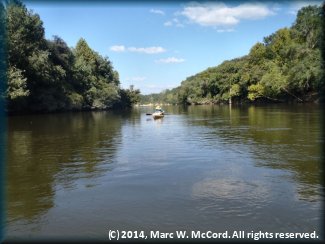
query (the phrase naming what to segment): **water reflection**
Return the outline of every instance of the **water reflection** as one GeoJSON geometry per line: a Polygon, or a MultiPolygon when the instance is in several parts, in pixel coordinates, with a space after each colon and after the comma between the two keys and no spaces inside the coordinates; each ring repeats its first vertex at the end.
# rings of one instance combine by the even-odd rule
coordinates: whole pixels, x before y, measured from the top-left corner
{"type": "Polygon", "coordinates": [[[319,179],[322,173],[321,160],[321,154],[320,107],[313,105],[305,105],[285,106],[278,105],[274,106],[264,106],[260,107],[256,106],[209,106],[195,107],[193,106],[189,108],[192,119],[187,122],[193,126],[199,126],[205,129],[201,139],[208,146],[216,148],[221,144],[225,144],[230,149],[234,152],[245,154],[250,156],[255,162],[255,166],[260,167],[268,167],[274,169],[286,170],[291,173],[290,178],[299,185],[297,187],[298,198],[310,201],[317,201],[322,195],[322,187],[323,182],[319,179]]]}
{"type": "Polygon", "coordinates": [[[184,107],[165,106],[166,116],[160,120],[153,120],[150,116],[146,116],[147,108],[137,108],[131,111],[63,114],[16,117],[9,117],[8,144],[8,192],[8,231],[11,237],[22,236],[94,236],[106,239],[108,226],[125,229],[152,229],[174,231],[180,228],[205,231],[212,229],[219,231],[240,229],[291,232],[320,230],[319,219],[322,183],[320,179],[320,137],[319,108],[315,106],[308,107],[272,106],[258,107],[234,106],[196,106],[184,107]]]}
{"type": "Polygon", "coordinates": [[[92,113],[81,113],[50,115],[41,115],[18,117],[10,117],[8,123],[7,166],[7,206],[8,220],[36,218],[53,206],[53,198],[58,188],[74,188],[77,179],[89,179],[83,183],[88,187],[94,185],[93,179],[111,170],[114,166],[114,154],[121,142],[120,128],[122,118],[106,112],[96,112],[92,113]]]}

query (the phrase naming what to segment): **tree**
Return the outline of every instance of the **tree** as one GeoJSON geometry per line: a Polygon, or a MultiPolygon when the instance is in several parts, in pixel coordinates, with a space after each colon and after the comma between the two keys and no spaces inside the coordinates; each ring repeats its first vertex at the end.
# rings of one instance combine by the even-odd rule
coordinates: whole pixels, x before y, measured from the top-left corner
{"type": "Polygon", "coordinates": [[[241,95],[241,91],[240,86],[239,84],[233,84],[231,87],[229,94],[230,97],[237,97],[241,95]]]}
{"type": "Polygon", "coordinates": [[[257,42],[251,49],[249,55],[249,62],[254,65],[260,64],[266,57],[266,53],[267,49],[263,43],[257,42]]]}
{"type": "MultiPolygon", "coordinates": [[[[6,8],[7,16],[7,26],[8,40],[11,40],[7,43],[8,53],[8,59],[9,65],[15,64],[16,68],[23,70],[29,67],[29,63],[28,58],[33,55],[34,52],[38,50],[44,50],[46,46],[45,44],[44,31],[43,24],[39,16],[31,11],[28,11],[25,6],[13,1],[10,1],[6,8]]],[[[30,71],[26,70],[28,76],[30,71]]]]}
{"type": "Polygon", "coordinates": [[[267,64],[267,71],[263,76],[260,82],[260,83],[263,87],[263,92],[261,92],[262,96],[271,100],[277,100],[277,96],[278,97],[281,95],[282,91],[287,91],[288,87],[288,83],[287,78],[282,72],[281,69],[275,62],[269,61],[267,64]]]}
{"type": "Polygon", "coordinates": [[[10,1],[6,8],[6,13],[7,33],[9,42],[7,42],[8,68],[8,84],[7,95],[8,103],[11,109],[16,108],[21,110],[27,108],[29,100],[31,98],[33,85],[31,83],[36,81],[31,65],[30,60],[38,50],[44,50],[45,39],[44,38],[44,29],[41,21],[38,15],[34,14],[26,9],[26,7],[17,1],[10,1]],[[16,107],[12,105],[16,103],[16,107]],[[24,100],[19,98],[24,97],[24,100]],[[14,102],[11,100],[17,100],[14,102]]]}
{"type": "Polygon", "coordinates": [[[0,82],[0,112],[6,111],[5,110],[6,93],[7,87],[6,88],[7,83],[7,47],[6,42],[7,38],[6,25],[6,12],[5,7],[2,2],[1,4],[0,2],[0,80],[3,82],[0,82]]]}
{"type": "Polygon", "coordinates": [[[322,79],[321,56],[320,49],[311,50],[304,52],[299,55],[299,59],[295,59],[292,63],[290,70],[288,72],[288,79],[290,83],[290,87],[295,91],[299,93],[299,94],[303,94],[313,90],[316,91],[322,88],[323,84],[322,79]]]}
{"type": "MultiPolygon", "coordinates": [[[[4,53],[5,49],[1,49],[1,53],[8,57],[8,69],[4,61],[2,67],[7,71],[5,75],[1,74],[3,78],[7,78],[7,89],[1,89],[8,101],[8,108],[11,112],[28,111],[41,111],[43,112],[65,110],[98,109],[106,109],[117,107],[121,100],[121,91],[118,71],[114,70],[112,63],[107,57],[103,57],[89,47],[86,41],[82,37],[78,42],[76,46],[73,50],[58,36],[54,36],[52,40],[46,40],[44,36],[44,32],[43,24],[39,16],[26,8],[19,0],[10,0],[6,7],[1,9],[1,22],[6,23],[8,39],[5,35],[5,31],[0,32],[0,41],[7,41],[8,53],[4,53]]],[[[130,100],[126,107],[138,100],[139,90],[135,90],[126,92],[130,100]]],[[[0,60],[6,61],[6,57],[0,60]]]]}
{"type": "Polygon", "coordinates": [[[259,98],[264,96],[264,89],[265,89],[263,85],[259,83],[251,85],[248,88],[249,93],[248,94],[248,99],[252,101],[253,101],[259,98]]]}
{"type": "Polygon", "coordinates": [[[321,8],[316,6],[307,6],[298,11],[297,17],[295,22],[293,26],[293,30],[295,30],[295,34],[299,40],[301,42],[306,43],[307,48],[311,48],[320,47],[320,42],[321,38],[323,17],[323,13],[321,8]]]}
{"type": "Polygon", "coordinates": [[[47,43],[48,49],[50,53],[49,57],[52,63],[55,65],[61,66],[61,67],[65,72],[65,78],[66,84],[64,85],[73,85],[73,77],[74,73],[72,68],[73,66],[74,60],[74,56],[72,52],[65,42],[64,41],[64,40],[57,36],[53,36],[53,40],[48,40],[47,43]]]}
{"type": "MultiPolygon", "coordinates": [[[[318,93],[324,86],[322,65],[320,51],[320,40],[324,40],[321,34],[322,26],[324,19],[322,9],[316,6],[308,6],[299,11],[295,23],[289,28],[283,28],[278,30],[270,35],[265,37],[262,43],[258,42],[251,49],[248,55],[224,62],[216,67],[211,67],[187,78],[173,91],[180,103],[203,103],[207,101],[212,102],[225,102],[231,97],[235,97],[239,100],[247,99],[254,101],[258,99],[273,101],[279,101],[296,100],[303,101],[304,97],[308,97],[310,93],[318,93]]],[[[172,95],[164,95],[166,101],[173,97],[172,95]]],[[[158,93],[155,97],[159,97],[158,93]]]]}
{"type": "Polygon", "coordinates": [[[85,40],[81,38],[78,42],[74,51],[75,55],[75,61],[76,79],[79,83],[77,90],[82,94],[85,108],[96,109],[105,109],[113,107],[114,105],[120,98],[118,84],[119,86],[118,74],[114,71],[110,61],[106,58],[104,58],[90,48],[85,40]]]}
{"type": "Polygon", "coordinates": [[[22,71],[13,66],[14,67],[9,67],[8,74],[8,85],[6,95],[7,93],[7,98],[9,102],[8,106],[13,107],[13,106],[23,108],[21,107],[25,107],[26,99],[28,96],[30,92],[27,88],[26,80],[27,80],[24,76],[22,71]]]}

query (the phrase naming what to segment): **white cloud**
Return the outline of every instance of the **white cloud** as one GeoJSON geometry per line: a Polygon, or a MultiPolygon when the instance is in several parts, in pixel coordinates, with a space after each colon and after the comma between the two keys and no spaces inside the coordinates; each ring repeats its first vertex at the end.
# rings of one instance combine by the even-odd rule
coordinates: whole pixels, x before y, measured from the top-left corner
{"type": "Polygon", "coordinates": [[[125,46],[121,45],[113,45],[115,46],[111,46],[110,49],[111,51],[118,52],[124,52],[126,50],[125,46]]]}
{"type": "Polygon", "coordinates": [[[136,52],[149,54],[153,54],[162,53],[166,51],[164,48],[158,46],[155,46],[151,47],[130,47],[129,46],[128,51],[132,52],[136,52]]]}
{"type": "Polygon", "coordinates": [[[232,29],[217,29],[217,32],[221,33],[228,32],[233,32],[236,30],[232,29]]]}
{"type": "Polygon", "coordinates": [[[166,21],[165,23],[164,21],[164,26],[172,26],[173,25],[172,21],[166,21]]]}
{"type": "Polygon", "coordinates": [[[260,3],[247,3],[241,4],[237,6],[232,7],[227,5],[223,3],[193,3],[183,8],[184,9],[178,14],[186,17],[190,22],[198,24],[204,26],[211,26],[218,27],[222,26],[224,27],[228,26],[233,26],[239,23],[241,20],[246,19],[252,20],[261,19],[271,15],[275,14],[275,12],[264,4],[260,3]]]}
{"type": "Polygon", "coordinates": [[[296,15],[299,10],[303,7],[305,7],[310,5],[314,6],[312,5],[321,5],[322,3],[322,1],[298,1],[296,2],[292,2],[290,5],[288,12],[290,14],[296,15]]]}
{"type": "Polygon", "coordinates": [[[173,26],[180,27],[184,27],[184,26],[180,21],[179,19],[175,18],[173,18],[173,19],[164,23],[164,26],[173,26]]]}
{"type": "Polygon", "coordinates": [[[185,61],[186,60],[182,58],[168,57],[168,58],[156,60],[155,62],[158,63],[181,63],[185,61]]]}
{"type": "Polygon", "coordinates": [[[150,9],[150,13],[152,13],[160,15],[165,15],[165,12],[161,10],[157,9],[150,9]]]}
{"type": "Polygon", "coordinates": [[[146,47],[126,47],[123,45],[115,45],[110,47],[110,50],[116,52],[123,52],[127,51],[130,52],[134,52],[150,54],[154,54],[166,52],[166,50],[162,47],[158,46],[146,47]]]}
{"type": "Polygon", "coordinates": [[[131,81],[140,82],[146,80],[147,78],[143,76],[137,76],[135,77],[128,77],[127,76],[126,81],[131,81]]]}

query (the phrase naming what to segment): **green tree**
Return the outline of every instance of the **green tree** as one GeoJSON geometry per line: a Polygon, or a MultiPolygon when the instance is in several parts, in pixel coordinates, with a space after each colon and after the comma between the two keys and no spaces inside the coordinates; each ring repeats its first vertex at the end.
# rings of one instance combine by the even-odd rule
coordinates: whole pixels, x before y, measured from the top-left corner
{"type": "MultiPolygon", "coordinates": [[[[3,22],[6,22],[8,38],[1,36],[1,40],[8,40],[7,44],[8,50],[8,68],[7,72],[8,84],[5,95],[8,101],[8,109],[11,111],[41,111],[43,112],[65,110],[98,109],[107,109],[115,107],[121,102],[121,92],[118,72],[114,70],[113,65],[107,57],[103,57],[89,47],[86,41],[82,37],[72,51],[59,36],[54,36],[52,40],[46,40],[44,36],[44,31],[43,24],[39,16],[26,8],[27,7],[18,0],[11,0],[7,5],[3,12],[3,22]]],[[[140,92],[139,89],[128,93],[131,104],[137,101],[137,97],[140,92]]]]}
{"type": "Polygon", "coordinates": [[[17,104],[17,109],[27,109],[29,101],[33,92],[33,87],[32,82],[36,83],[36,78],[33,70],[31,66],[31,60],[39,50],[44,50],[45,46],[44,31],[43,25],[38,15],[33,13],[32,11],[28,11],[26,7],[17,1],[10,1],[6,7],[6,17],[8,41],[7,43],[8,67],[9,70],[8,75],[8,82],[7,97],[10,108],[14,109],[13,104],[17,104]],[[30,91],[24,95],[24,99],[20,99],[19,103],[16,101],[12,103],[11,99],[16,99],[20,97],[10,93],[15,93],[18,91],[24,91],[26,90],[30,91]]]}
{"type": "Polygon", "coordinates": [[[295,22],[293,26],[293,30],[295,31],[295,35],[296,35],[300,42],[305,43],[307,47],[312,49],[316,47],[320,47],[321,36],[322,32],[322,24],[324,16],[321,7],[315,6],[307,6],[298,11],[297,17],[295,22]]]}
{"type": "Polygon", "coordinates": [[[74,85],[73,82],[74,71],[73,73],[74,56],[73,53],[67,45],[64,40],[57,36],[53,36],[53,40],[49,40],[48,39],[47,44],[50,54],[49,58],[50,58],[52,63],[55,65],[61,66],[62,68],[65,72],[65,78],[66,86],[73,86],[68,88],[72,89],[74,85]]]}
{"type": "Polygon", "coordinates": [[[233,84],[231,87],[229,94],[230,97],[237,97],[241,95],[241,89],[239,84],[233,84]]]}
{"type": "Polygon", "coordinates": [[[7,16],[7,28],[8,38],[9,42],[7,43],[8,53],[8,59],[9,65],[14,64],[17,68],[22,70],[26,69],[27,74],[29,72],[28,68],[30,64],[28,59],[32,56],[35,51],[40,50],[44,50],[46,46],[44,35],[44,31],[43,24],[39,16],[31,11],[28,11],[26,7],[14,1],[10,1],[6,8],[7,16]]]}
{"type": "Polygon", "coordinates": [[[236,100],[246,100],[247,98],[252,101],[263,99],[265,101],[282,101],[295,100],[302,101],[312,93],[316,94],[324,87],[323,72],[320,51],[320,40],[324,39],[321,34],[322,24],[324,20],[322,8],[315,6],[308,6],[299,11],[295,23],[289,28],[283,28],[278,30],[270,35],[265,37],[263,43],[258,42],[251,49],[248,55],[224,62],[218,66],[209,68],[195,75],[189,77],[182,81],[180,86],[174,89],[168,100],[175,94],[179,103],[200,103],[208,101],[213,102],[225,102],[231,97],[236,97],[236,100]]]}
{"type": "Polygon", "coordinates": [[[264,89],[265,89],[263,85],[259,83],[251,85],[248,88],[249,93],[248,94],[248,100],[249,98],[252,102],[253,101],[264,96],[264,89]]]}
{"type": "Polygon", "coordinates": [[[13,66],[14,67],[9,67],[8,74],[9,85],[7,89],[8,89],[7,93],[8,97],[11,101],[16,101],[14,100],[25,98],[29,95],[29,91],[27,88],[26,80],[27,80],[23,75],[22,71],[18,69],[13,66]]]}
{"type": "MultiPolygon", "coordinates": [[[[0,81],[1,79],[0,86],[0,112],[4,112],[5,110],[6,99],[7,93],[7,45],[6,19],[6,11],[5,7],[3,3],[0,3],[0,81]]],[[[0,205],[0,212],[1,210],[1,203],[0,205]]],[[[1,195],[1,190],[0,193],[1,195]]],[[[1,236],[1,231],[0,234],[1,236]]]]}
{"type": "Polygon", "coordinates": [[[274,62],[271,61],[267,63],[267,71],[263,76],[260,82],[260,84],[264,87],[263,91],[262,96],[271,100],[277,100],[276,98],[281,95],[282,91],[287,91],[288,87],[287,77],[283,74],[280,67],[274,62]]]}
{"type": "Polygon", "coordinates": [[[85,108],[96,109],[105,109],[113,107],[114,105],[120,98],[118,84],[119,86],[118,74],[114,71],[110,61],[106,58],[104,58],[90,48],[85,40],[81,38],[78,42],[74,51],[75,55],[75,65],[76,75],[75,79],[80,83],[77,89],[83,97],[84,105],[85,108]]]}
{"type": "Polygon", "coordinates": [[[249,55],[249,62],[254,65],[262,64],[261,63],[266,57],[267,48],[266,47],[263,43],[257,42],[251,49],[249,55]]]}
{"type": "Polygon", "coordinates": [[[303,94],[312,91],[317,91],[323,87],[321,62],[322,63],[320,49],[316,49],[314,50],[307,50],[306,52],[302,52],[298,59],[293,60],[290,70],[288,72],[288,79],[290,83],[290,87],[295,91],[299,93],[299,94],[303,94]]]}

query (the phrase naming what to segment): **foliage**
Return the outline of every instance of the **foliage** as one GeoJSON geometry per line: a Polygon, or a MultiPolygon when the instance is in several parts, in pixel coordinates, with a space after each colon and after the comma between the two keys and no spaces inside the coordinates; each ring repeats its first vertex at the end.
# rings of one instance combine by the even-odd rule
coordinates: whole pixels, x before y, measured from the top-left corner
{"type": "Polygon", "coordinates": [[[311,94],[318,94],[324,87],[321,53],[322,27],[324,20],[322,8],[317,6],[307,6],[298,11],[296,20],[290,28],[282,28],[264,38],[263,42],[256,43],[251,49],[248,55],[228,61],[226,61],[215,67],[211,67],[182,81],[180,86],[172,90],[168,90],[158,94],[153,94],[142,96],[141,103],[155,103],[159,102],[200,104],[207,103],[227,103],[230,97],[239,102],[244,101],[256,101],[260,100],[281,102],[282,101],[295,100],[300,102],[307,101],[311,94]]]}
{"type": "Polygon", "coordinates": [[[8,95],[11,100],[15,100],[21,98],[26,97],[29,95],[29,91],[27,88],[26,81],[27,79],[23,76],[22,71],[14,67],[10,67],[8,71],[8,75],[9,85],[7,89],[8,89],[8,95]]]}
{"type": "Polygon", "coordinates": [[[140,90],[138,89],[134,89],[134,87],[132,84],[129,89],[124,89],[120,90],[120,94],[119,94],[121,101],[117,106],[120,107],[125,107],[123,108],[131,107],[133,103],[134,104],[138,104],[140,101],[140,90]]]}
{"type": "Polygon", "coordinates": [[[235,97],[240,95],[240,86],[238,83],[233,85],[232,84],[229,94],[230,97],[235,97]]]}
{"type": "Polygon", "coordinates": [[[43,112],[69,110],[100,109],[108,109],[116,107],[128,107],[137,102],[137,97],[140,92],[139,90],[124,90],[119,87],[120,82],[118,72],[114,70],[112,64],[108,58],[102,56],[90,48],[85,40],[81,38],[74,49],[69,48],[62,38],[54,36],[52,40],[46,40],[44,36],[45,31],[41,20],[39,16],[26,8],[21,2],[15,0],[8,2],[5,11],[5,18],[6,22],[8,39],[7,46],[8,51],[7,58],[7,62],[8,66],[7,71],[8,85],[6,91],[6,98],[8,102],[8,111],[13,112],[30,111],[43,112]],[[127,104],[124,100],[128,100],[127,104]]]}
{"type": "Polygon", "coordinates": [[[264,86],[262,84],[258,83],[257,84],[253,84],[248,87],[248,92],[249,90],[248,97],[249,99],[253,101],[261,97],[263,97],[264,93],[264,86]]]}

